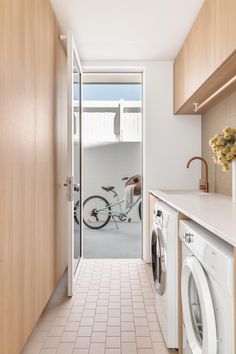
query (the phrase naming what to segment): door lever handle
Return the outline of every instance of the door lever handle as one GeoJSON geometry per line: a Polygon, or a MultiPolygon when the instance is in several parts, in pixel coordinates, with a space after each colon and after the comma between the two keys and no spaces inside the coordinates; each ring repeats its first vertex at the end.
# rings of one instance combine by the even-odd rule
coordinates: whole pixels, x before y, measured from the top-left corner
{"type": "MultiPolygon", "coordinates": [[[[75,192],[79,192],[80,190],[80,184],[75,183],[74,186],[74,190],[75,192]]],[[[66,187],[68,187],[68,184],[66,183],[62,184],[66,187]]]]}
{"type": "Polygon", "coordinates": [[[66,188],[67,186],[67,200],[69,201],[73,201],[74,185],[73,180],[75,179],[72,177],[67,177],[66,180],[67,181],[63,184],[66,188]]]}
{"type": "Polygon", "coordinates": [[[80,190],[80,184],[75,183],[74,186],[74,190],[75,192],[79,192],[80,190]]]}

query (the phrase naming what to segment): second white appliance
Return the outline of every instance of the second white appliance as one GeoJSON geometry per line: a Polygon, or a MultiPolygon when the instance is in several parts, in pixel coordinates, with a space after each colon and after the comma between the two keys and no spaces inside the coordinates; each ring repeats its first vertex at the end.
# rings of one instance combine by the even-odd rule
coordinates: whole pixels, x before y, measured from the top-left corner
{"type": "Polygon", "coordinates": [[[178,246],[178,212],[167,205],[160,201],[156,201],[153,213],[153,223],[151,239],[151,244],[152,266],[155,292],[156,294],[156,307],[157,313],[164,339],[168,348],[178,348],[178,292],[177,288],[178,270],[177,254],[178,246]]]}
{"type": "Polygon", "coordinates": [[[191,221],[180,221],[180,237],[182,241],[182,261],[183,259],[181,282],[181,289],[184,325],[184,354],[234,354],[234,308],[233,285],[233,248],[217,237],[200,226],[191,221]]]}

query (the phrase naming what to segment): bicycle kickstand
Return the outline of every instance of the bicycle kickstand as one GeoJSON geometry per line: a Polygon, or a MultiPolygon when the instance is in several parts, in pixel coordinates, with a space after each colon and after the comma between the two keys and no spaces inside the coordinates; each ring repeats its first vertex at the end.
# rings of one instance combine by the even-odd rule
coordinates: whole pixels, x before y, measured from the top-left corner
{"type": "Polygon", "coordinates": [[[112,216],[113,219],[115,223],[117,230],[119,229],[119,228],[116,221],[114,216],[112,216]]]}

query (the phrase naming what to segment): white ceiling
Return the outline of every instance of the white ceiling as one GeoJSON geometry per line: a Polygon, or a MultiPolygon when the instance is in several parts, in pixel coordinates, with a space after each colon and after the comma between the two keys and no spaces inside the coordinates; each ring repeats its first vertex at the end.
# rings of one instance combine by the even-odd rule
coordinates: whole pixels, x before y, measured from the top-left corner
{"type": "Polygon", "coordinates": [[[174,59],[180,48],[204,0],[51,0],[59,21],[64,32],[68,29],[72,30],[77,43],[81,60],[170,60],[174,59]]]}

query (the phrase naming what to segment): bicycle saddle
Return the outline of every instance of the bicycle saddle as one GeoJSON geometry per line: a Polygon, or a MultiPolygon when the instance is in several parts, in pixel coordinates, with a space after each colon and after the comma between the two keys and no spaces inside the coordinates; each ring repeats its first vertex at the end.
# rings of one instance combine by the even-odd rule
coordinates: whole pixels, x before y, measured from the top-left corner
{"type": "Polygon", "coordinates": [[[109,187],[102,186],[102,190],[103,189],[108,192],[113,190],[116,188],[113,186],[107,186],[109,187]]]}

